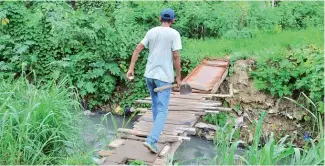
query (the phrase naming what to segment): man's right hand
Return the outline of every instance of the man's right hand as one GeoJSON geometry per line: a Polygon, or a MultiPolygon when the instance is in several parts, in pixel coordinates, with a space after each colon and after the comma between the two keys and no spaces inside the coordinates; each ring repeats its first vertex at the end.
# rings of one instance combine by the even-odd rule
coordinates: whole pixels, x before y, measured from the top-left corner
{"type": "Polygon", "coordinates": [[[126,75],[128,81],[131,81],[134,77],[134,70],[129,69],[126,75]]]}

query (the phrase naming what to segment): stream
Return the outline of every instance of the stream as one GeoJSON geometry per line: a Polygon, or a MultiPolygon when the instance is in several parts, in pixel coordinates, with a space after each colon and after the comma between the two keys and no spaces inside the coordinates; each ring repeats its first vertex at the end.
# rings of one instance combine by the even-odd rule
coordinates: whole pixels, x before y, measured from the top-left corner
{"type": "MultiPolygon", "coordinates": [[[[113,115],[110,114],[106,116],[102,114],[97,114],[89,116],[85,116],[87,120],[84,130],[84,137],[87,145],[95,149],[99,150],[103,147],[106,146],[108,141],[114,139],[114,135],[116,128],[122,128],[120,127],[128,128],[132,128],[134,120],[130,120],[128,124],[129,117],[125,117],[121,116],[113,115]]],[[[173,160],[180,164],[208,164],[212,161],[216,154],[215,146],[212,141],[209,141],[204,138],[196,137],[197,136],[192,136],[190,141],[184,141],[182,145],[178,149],[175,154],[173,160]]]]}

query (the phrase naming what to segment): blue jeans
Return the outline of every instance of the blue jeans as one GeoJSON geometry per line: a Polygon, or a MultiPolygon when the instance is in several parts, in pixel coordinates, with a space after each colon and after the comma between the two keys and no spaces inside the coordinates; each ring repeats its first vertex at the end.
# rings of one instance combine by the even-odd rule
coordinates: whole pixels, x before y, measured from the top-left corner
{"type": "Polygon", "coordinates": [[[154,92],[154,89],[158,87],[169,85],[171,85],[171,83],[169,83],[162,81],[156,79],[146,78],[146,83],[151,97],[152,103],[153,126],[148,136],[146,141],[149,143],[157,143],[164,127],[165,122],[167,118],[169,101],[170,100],[171,88],[158,92],[154,92]]]}

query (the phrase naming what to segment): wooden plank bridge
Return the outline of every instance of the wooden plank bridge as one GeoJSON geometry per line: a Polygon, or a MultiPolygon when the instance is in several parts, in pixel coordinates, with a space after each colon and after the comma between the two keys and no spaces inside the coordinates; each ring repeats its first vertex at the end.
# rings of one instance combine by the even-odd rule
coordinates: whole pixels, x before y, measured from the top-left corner
{"type": "MultiPolygon", "coordinates": [[[[194,135],[196,131],[193,127],[199,119],[199,117],[208,113],[218,113],[221,111],[231,111],[231,109],[221,107],[222,103],[214,98],[219,97],[232,97],[232,86],[230,86],[229,94],[221,95],[223,94],[217,94],[197,93],[203,91],[196,90],[191,95],[180,95],[179,92],[173,91],[171,94],[168,114],[166,122],[158,143],[159,153],[157,154],[151,153],[143,144],[153,125],[152,113],[150,108],[138,108],[134,110],[141,112],[142,116],[133,124],[133,129],[119,128],[117,138],[111,142],[108,146],[110,149],[109,151],[105,150],[100,151],[99,155],[103,157],[101,160],[102,165],[122,165],[132,160],[140,160],[145,162],[149,165],[168,165],[171,161],[172,157],[183,141],[189,141],[190,139],[189,135],[194,135]]],[[[222,72],[218,81],[208,89],[215,91],[215,84],[219,86],[225,77],[228,67],[227,65],[225,70],[222,72]]],[[[151,104],[151,99],[148,97],[143,99],[137,100],[137,103],[144,104],[151,104]]],[[[209,63],[210,67],[211,63],[209,63]]]]}

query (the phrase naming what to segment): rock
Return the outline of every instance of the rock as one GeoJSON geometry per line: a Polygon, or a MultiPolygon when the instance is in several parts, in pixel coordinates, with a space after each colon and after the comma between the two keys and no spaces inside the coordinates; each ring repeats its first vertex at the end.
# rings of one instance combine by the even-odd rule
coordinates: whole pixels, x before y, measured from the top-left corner
{"type": "Polygon", "coordinates": [[[214,125],[208,124],[201,122],[199,122],[195,124],[195,126],[196,128],[207,129],[216,131],[216,126],[214,125]]]}
{"type": "Polygon", "coordinates": [[[239,90],[235,89],[233,89],[233,93],[236,94],[240,93],[239,92],[239,90]]]}
{"type": "Polygon", "coordinates": [[[94,114],[96,113],[92,113],[90,110],[86,110],[82,113],[86,116],[96,115],[94,114]]]}
{"type": "Polygon", "coordinates": [[[119,106],[121,105],[117,105],[114,110],[115,113],[120,115],[122,110],[123,109],[119,106]]]}
{"type": "Polygon", "coordinates": [[[305,117],[306,113],[306,112],[301,110],[297,110],[293,112],[293,117],[298,120],[302,120],[303,118],[304,115],[305,117]]]}
{"type": "Polygon", "coordinates": [[[206,135],[205,138],[210,141],[214,139],[214,136],[208,135],[206,135]]]}
{"type": "Polygon", "coordinates": [[[277,111],[273,108],[272,108],[268,110],[268,113],[273,114],[277,113],[277,111]]]}
{"type": "Polygon", "coordinates": [[[242,116],[235,119],[235,128],[241,128],[241,126],[242,126],[244,121],[244,117],[242,116]]]}
{"type": "Polygon", "coordinates": [[[251,143],[252,143],[254,138],[252,133],[250,131],[249,133],[249,137],[248,142],[251,143]]]}

